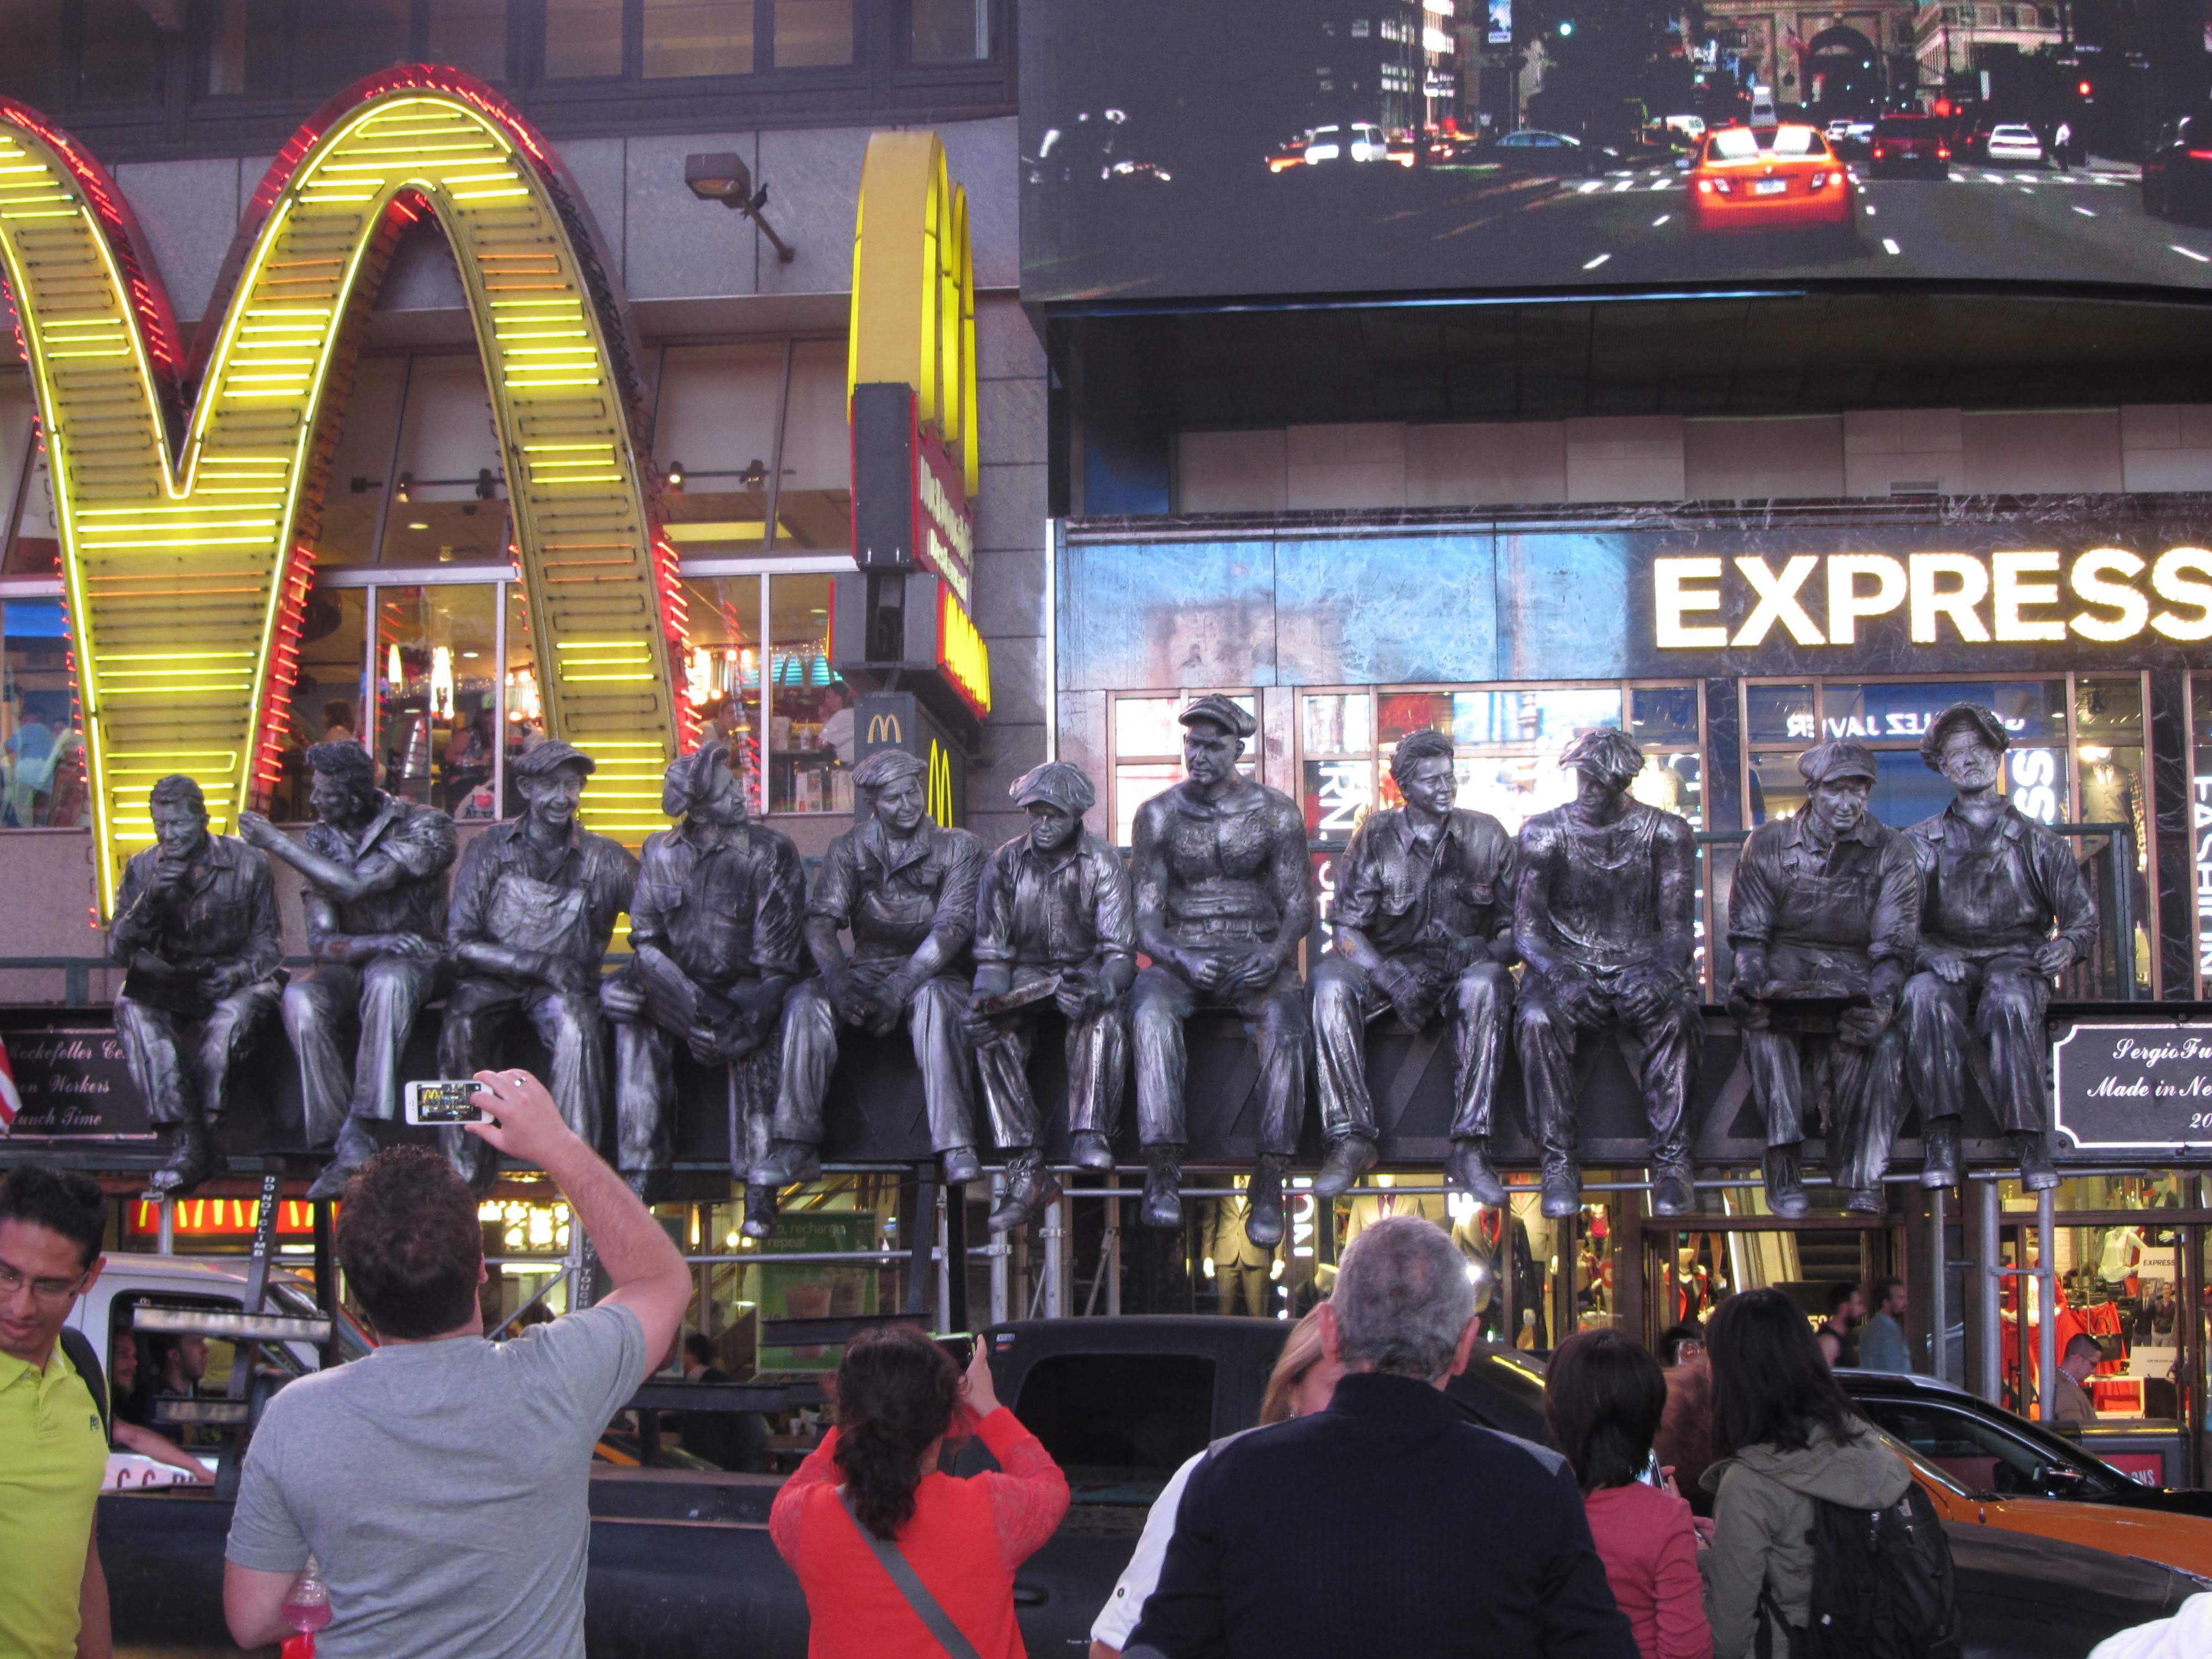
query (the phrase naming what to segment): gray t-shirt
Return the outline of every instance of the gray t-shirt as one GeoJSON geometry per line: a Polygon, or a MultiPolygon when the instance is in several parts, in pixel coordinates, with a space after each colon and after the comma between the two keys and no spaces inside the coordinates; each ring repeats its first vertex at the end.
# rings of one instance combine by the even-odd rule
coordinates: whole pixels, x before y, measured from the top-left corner
{"type": "Polygon", "coordinates": [[[334,1622],[317,1639],[321,1659],[398,1659],[465,1654],[471,1659],[582,1659],[590,1459],[598,1437],[647,1374],[642,1326],[629,1309],[605,1305],[558,1319],[501,1346],[477,1336],[380,1347],[365,1358],[291,1382],[274,1397],[249,1447],[226,1555],[246,1569],[293,1573],[314,1553],[330,1591],[334,1622]]]}

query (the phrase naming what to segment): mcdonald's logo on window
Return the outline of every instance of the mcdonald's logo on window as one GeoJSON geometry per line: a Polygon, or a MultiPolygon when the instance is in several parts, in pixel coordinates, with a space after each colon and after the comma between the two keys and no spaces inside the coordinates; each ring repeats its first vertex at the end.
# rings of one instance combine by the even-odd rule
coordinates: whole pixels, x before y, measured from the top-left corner
{"type": "Polygon", "coordinates": [[[283,147],[252,198],[210,312],[188,356],[126,201],[110,174],[53,124],[28,106],[0,98],[0,269],[14,301],[52,485],[97,839],[99,910],[109,912],[123,860],[153,841],[146,791],[164,773],[186,771],[202,781],[214,829],[225,830],[274,783],[311,575],[313,525],[365,318],[402,232],[434,217],[459,268],[490,392],[534,636],[550,644],[539,664],[545,730],[592,752],[599,765],[582,805],[590,827],[634,842],[655,828],[660,771],[684,734],[670,674],[685,634],[673,550],[659,533],[631,419],[636,354],[623,307],[575,191],[545,142],[489,87],[459,71],[410,65],[368,78],[330,102],[283,147]]]}

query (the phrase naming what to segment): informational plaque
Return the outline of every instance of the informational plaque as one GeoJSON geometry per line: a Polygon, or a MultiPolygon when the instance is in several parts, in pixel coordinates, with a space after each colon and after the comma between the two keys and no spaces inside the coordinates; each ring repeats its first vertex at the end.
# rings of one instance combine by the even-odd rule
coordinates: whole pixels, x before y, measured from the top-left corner
{"type": "Polygon", "coordinates": [[[153,1133],[143,1099],[131,1077],[119,1040],[109,1022],[82,1010],[8,1010],[0,1029],[23,1106],[8,1137],[14,1140],[47,1139],[148,1139],[153,1133]]]}
{"type": "Polygon", "coordinates": [[[2057,1128],[2073,1146],[2086,1150],[2212,1146],[2212,1024],[2111,1024],[2085,1021],[2061,1023],[2054,1044],[2053,1064],[2057,1128]]]}

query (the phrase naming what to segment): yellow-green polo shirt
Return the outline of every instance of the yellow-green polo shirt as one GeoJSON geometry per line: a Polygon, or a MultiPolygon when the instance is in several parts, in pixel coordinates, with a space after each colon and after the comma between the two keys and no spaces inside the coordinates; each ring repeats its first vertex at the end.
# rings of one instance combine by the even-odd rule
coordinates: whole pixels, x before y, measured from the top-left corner
{"type": "Polygon", "coordinates": [[[15,1357],[0,1352],[0,1659],[73,1659],[80,1623],[81,1589],[108,1449],[99,1413],[86,1384],[57,1342],[42,1373],[15,1357]]]}

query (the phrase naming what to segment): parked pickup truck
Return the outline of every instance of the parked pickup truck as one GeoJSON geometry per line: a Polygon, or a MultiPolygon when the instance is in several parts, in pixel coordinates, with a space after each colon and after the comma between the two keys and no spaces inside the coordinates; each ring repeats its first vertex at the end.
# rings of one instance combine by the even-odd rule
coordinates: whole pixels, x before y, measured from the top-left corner
{"type": "MultiPolygon", "coordinates": [[[[1015,1594],[1027,1648],[1036,1659],[1085,1653],[1089,1627],[1131,1552],[1150,1504],[1179,1463],[1213,1438],[1250,1425],[1286,1327],[1274,1321],[1202,1316],[1017,1322],[988,1332],[997,1389],[1067,1471],[1075,1499],[1060,1531],[1018,1574],[1015,1594]]],[[[795,1659],[805,1652],[807,1616],[795,1581],[775,1555],[765,1528],[778,1477],[606,1465],[593,1469],[586,1645],[593,1659],[795,1659]]],[[[1967,1659],[2076,1659],[2104,1635],[2170,1613],[2205,1583],[2161,1565],[1965,1525],[1951,1529],[1966,1615],[1967,1659]]],[[[101,1499],[101,1544],[115,1608],[118,1656],[229,1655],[221,1614],[222,1550],[232,1505],[201,1489],[115,1493],[101,1499]]],[[[1476,1419],[1507,1433],[1541,1438],[1540,1365],[1509,1348],[1486,1348],[1450,1390],[1476,1419]]],[[[640,1399],[676,1410],[708,1392],[653,1382],[640,1399]]],[[[1286,1524],[1328,1526],[1328,1516],[1287,1517],[1286,1524]]]]}

